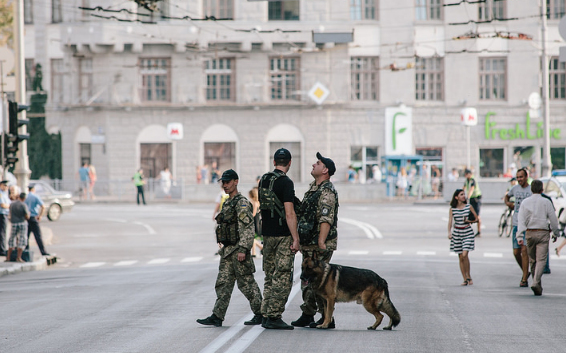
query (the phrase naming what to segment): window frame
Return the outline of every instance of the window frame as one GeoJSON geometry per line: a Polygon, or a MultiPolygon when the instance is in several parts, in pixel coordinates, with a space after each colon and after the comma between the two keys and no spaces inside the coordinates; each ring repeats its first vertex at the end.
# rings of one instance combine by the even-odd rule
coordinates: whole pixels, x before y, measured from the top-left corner
{"type": "Polygon", "coordinates": [[[565,14],[566,16],[566,1],[564,0],[546,0],[547,2],[547,19],[559,21],[565,14]],[[556,8],[561,8],[562,12],[556,12],[556,8]]]}
{"type": "Polygon", "coordinates": [[[25,83],[26,91],[33,91],[33,84],[35,76],[35,62],[34,58],[26,58],[25,61],[25,83]]]}
{"type": "Polygon", "coordinates": [[[205,88],[205,98],[207,102],[236,102],[235,77],[235,69],[236,61],[234,57],[222,57],[217,59],[212,59],[205,61],[204,66],[205,77],[206,81],[205,88]],[[230,83],[226,85],[217,84],[217,82],[222,82],[222,76],[226,76],[230,77],[230,83]],[[227,89],[229,97],[227,100],[222,98],[222,89],[227,89]],[[224,64],[220,65],[220,63],[224,63],[225,61],[230,63],[229,68],[224,68],[224,64]],[[214,86],[210,86],[210,78],[214,78],[214,86]],[[210,98],[209,92],[214,92],[215,98],[210,98]],[[216,62],[216,64],[212,64],[213,68],[208,67],[209,63],[213,63],[216,62]]]}
{"type": "Polygon", "coordinates": [[[297,56],[285,57],[276,56],[278,57],[269,57],[269,65],[270,71],[269,71],[271,87],[270,99],[274,101],[285,102],[283,101],[295,102],[301,100],[301,95],[293,92],[300,90],[300,57],[297,56]],[[284,62],[284,67],[288,67],[287,62],[293,60],[293,70],[281,70],[280,67],[274,70],[274,61],[279,62],[284,62]],[[281,83],[280,96],[279,98],[274,96],[274,90],[277,86],[278,83],[281,83]],[[289,80],[292,75],[293,79],[292,89],[289,89],[289,80]],[[276,78],[280,78],[280,80],[274,81],[276,78]]]}
{"type": "Polygon", "coordinates": [[[350,73],[351,83],[350,87],[351,91],[351,101],[379,101],[379,89],[380,77],[379,56],[352,56],[350,59],[350,73]]]}
{"type": "Polygon", "coordinates": [[[61,23],[63,22],[62,1],[63,0],[52,0],[51,7],[52,12],[51,15],[51,22],[54,23],[61,23]]]}
{"type": "Polygon", "coordinates": [[[552,56],[549,61],[549,96],[550,100],[562,100],[566,99],[566,63],[559,61],[559,56],[552,56]],[[560,92],[558,95],[554,94],[560,92]]]}
{"type": "Polygon", "coordinates": [[[33,16],[33,0],[24,0],[24,24],[29,25],[34,23],[33,16]]]}
{"type": "Polygon", "coordinates": [[[443,0],[415,0],[415,21],[444,21],[444,11],[443,0]]]}
{"type": "Polygon", "coordinates": [[[93,64],[93,58],[79,58],[78,67],[78,78],[79,98],[80,103],[85,103],[94,95],[93,88],[93,79],[94,75],[93,64]],[[90,62],[90,70],[85,70],[82,64],[87,62],[90,62]],[[88,82],[85,88],[85,81],[88,82]]]}
{"type": "Polygon", "coordinates": [[[350,165],[354,167],[354,169],[359,170],[361,169],[363,174],[366,178],[366,182],[373,179],[373,165],[380,165],[380,154],[379,156],[380,148],[378,145],[350,145],[350,165]],[[360,150],[358,153],[361,152],[361,159],[354,159],[354,157],[357,153],[354,153],[354,149],[360,150]],[[368,157],[368,150],[375,150],[375,157],[368,157]]]}
{"type": "Polygon", "coordinates": [[[203,12],[203,16],[214,17],[217,19],[224,19],[228,18],[233,19],[234,15],[234,0],[203,0],[202,5],[203,12]]]}
{"type": "Polygon", "coordinates": [[[269,1],[268,4],[268,21],[300,21],[301,19],[300,6],[300,0],[288,0],[284,1],[269,1]],[[287,4],[292,3],[296,3],[298,11],[297,18],[288,18],[290,19],[285,18],[285,10],[284,6],[286,2],[287,4]],[[272,12],[276,12],[270,8],[277,5],[281,6],[279,13],[280,11],[280,17],[276,18],[272,18],[272,12]]]}
{"type": "Polygon", "coordinates": [[[90,165],[92,161],[92,144],[90,143],[79,143],[79,154],[80,164],[81,168],[86,162],[88,166],[89,165],[90,165]]]}
{"type": "Polygon", "coordinates": [[[145,57],[139,59],[140,95],[140,100],[145,103],[154,103],[158,102],[167,103],[171,102],[171,57],[145,57]],[[165,84],[161,86],[165,88],[165,94],[163,99],[152,98],[159,96],[158,92],[160,89],[155,83],[158,83],[156,79],[158,77],[165,77],[165,84]],[[154,65],[152,69],[152,61],[156,61],[161,64],[156,69],[154,65]],[[144,62],[149,62],[148,67],[144,66],[144,62]],[[147,94],[151,91],[151,97],[147,94]],[[165,66],[162,66],[163,62],[165,62],[165,66]],[[154,83],[153,87],[149,83],[154,83]]]}
{"type": "Polygon", "coordinates": [[[508,68],[507,57],[480,57],[478,62],[479,64],[479,101],[508,101],[508,89],[507,85],[508,77],[507,72],[508,68]],[[499,83],[498,88],[503,90],[503,97],[501,97],[501,93],[498,89],[498,98],[492,98],[491,86],[493,85],[494,79],[497,75],[503,78],[503,84],[499,83]],[[484,69],[488,66],[493,67],[493,63],[497,60],[502,60],[505,69],[496,71],[491,69],[484,69]],[[487,60],[489,60],[489,65],[486,65],[487,60]],[[489,77],[489,85],[487,82],[489,77]]]}
{"type": "Polygon", "coordinates": [[[444,76],[445,63],[443,57],[430,57],[426,58],[420,57],[416,57],[415,74],[415,99],[418,101],[444,101],[445,97],[445,74],[444,76]],[[437,88],[439,84],[441,88],[437,88]]]}
{"type": "Polygon", "coordinates": [[[506,154],[506,149],[505,147],[493,146],[488,146],[482,147],[480,146],[478,150],[479,174],[480,177],[484,177],[493,178],[498,177],[499,174],[503,175],[505,172],[505,168],[506,164],[505,160],[506,154]],[[501,168],[500,170],[495,172],[489,171],[490,174],[496,174],[493,176],[485,176],[482,172],[482,168],[485,168],[481,166],[482,160],[482,150],[501,150],[502,157],[502,161],[497,163],[501,163],[501,168]]]}
{"type": "Polygon", "coordinates": [[[350,0],[350,20],[354,21],[377,20],[379,19],[379,0],[350,0]],[[371,12],[372,16],[369,16],[371,12]]]}
{"type": "Polygon", "coordinates": [[[495,18],[506,18],[507,10],[506,1],[501,0],[497,1],[491,0],[485,0],[485,3],[478,3],[478,20],[483,21],[487,20],[491,20],[495,18]],[[494,12],[501,12],[500,16],[498,15],[494,16],[494,12]],[[483,14],[482,12],[483,9],[483,14]]]}
{"type": "Polygon", "coordinates": [[[50,95],[52,103],[64,103],[64,99],[65,75],[65,64],[64,59],[60,58],[52,58],[50,62],[51,66],[51,90],[50,95]]]}

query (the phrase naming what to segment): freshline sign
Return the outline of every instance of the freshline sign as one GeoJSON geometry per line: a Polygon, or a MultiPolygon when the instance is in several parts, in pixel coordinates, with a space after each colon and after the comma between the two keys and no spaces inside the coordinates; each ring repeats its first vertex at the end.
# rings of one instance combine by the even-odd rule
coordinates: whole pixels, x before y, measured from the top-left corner
{"type": "MultiPolygon", "coordinates": [[[[516,123],[514,128],[497,128],[497,123],[491,119],[497,114],[494,112],[487,112],[485,120],[485,136],[486,140],[495,139],[498,137],[502,140],[511,140],[522,139],[535,140],[543,137],[544,133],[544,129],[542,121],[536,123],[534,130],[531,126],[531,118],[529,112],[527,112],[526,119],[526,125],[520,126],[522,124],[516,123]]],[[[557,140],[561,140],[561,130],[558,128],[554,129],[550,128],[550,137],[557,140]]]]}
{"type": "Polygon", "coordinates": [[[386,124],[385,129],[385,155],[413,155],[412,126],[412,108],[402,107],[392,107],[385,110],[385,120],[386,124]]]}

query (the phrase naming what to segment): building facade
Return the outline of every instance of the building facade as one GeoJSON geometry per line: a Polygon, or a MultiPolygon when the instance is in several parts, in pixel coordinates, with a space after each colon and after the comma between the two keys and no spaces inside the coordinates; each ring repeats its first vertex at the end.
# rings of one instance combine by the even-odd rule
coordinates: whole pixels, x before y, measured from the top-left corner
{"type": "MultiPolygon", "coordinates": [[[[469,149],[472,167],[481,178],[502,176],[512,164],[541,169],[542,119],[529,116],[528,96],[541,90],[540,10],[536,1],[520,0],[451,5],[445,0],[289,0],[283,1],[185,0],[160,1],[153,12],[133,2],[102,0],[42,1],[26,0],[26,66],[31,81],[36,63],[43,67],[43,88],[49,95],[46,111],[46,130],[62,132],[63,178],[72,180],[83,161],[96,165],[99,179],[129,179],[137,168],[143,167],[147,176],[154,177],[167,165],[175,176],[191,184],[210,177],[211,170],[234,168],[247,183],[271,168],[272,153],[281,146],[289,148],[294,158],[290,176],[298,182],[309,182],[311,166],[318,151],[333,158],[337,164],[336,181],[346,181],[349,164],[360,170],[360,181],[372,179],[374,167],[387,155],[417,155],[445,170],[466,168],[469,149]],[[467,132],[460,120],[461,109],[472,106],[478,110],[478,125],[470,128],[470,148],[466,142],[467,132]],[[183,129],[182,139],[171,140],[170,123],[179,123],[183,129]],[[320,105],[314,101],[325,97],[320,105]]],[[[561,41],[557,25],[565,10],[565,0],[549,0],[549,31],[552,161],[555,168],[566,168],[566,67],[557,60],[561,41]]]]}

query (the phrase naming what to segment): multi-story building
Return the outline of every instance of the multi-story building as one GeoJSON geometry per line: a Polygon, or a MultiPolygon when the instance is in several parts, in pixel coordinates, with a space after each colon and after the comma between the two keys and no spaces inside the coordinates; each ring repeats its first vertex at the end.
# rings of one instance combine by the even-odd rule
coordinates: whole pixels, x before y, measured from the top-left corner
{"type": "MultiPolygon", "coordinates": [[[[309,172],[317,151],[336,160],[338,171],[334,180],[344,181],[349,164],[362,169],[362,177],[372,177],[372,167],[388,154],[419,154],[447,169],[463,169],[467,162],[466,128],[460,123],[461,108],[476,107],[480,123],[471,128],[471,165],[482,178],[503,175],[510,164],[532,165],[540,171],[542,140],[542,119],[529,118],[528,95],[541,90],[541,22],[537,0],[487,1],[478,3],[442,0],[287,0],[283,1],[231,0],[162,0],[153,13],[131,1],[100,0],[44,1],[26,0],[26,67],[39,63],[43,66],[43,87],[48,93],[46,129],[62,133],[63,179],[72,179],[83,161],[95,164],[100,178],[128,179],[140,165],[150,177],[168,165],[175,176],[196,183],[199,166],[216,164],[220,170],[235,168],[247,183],[271,168],[272,153],[283,145],[293,152],[292,178],[300,183],[310,181],[309,172]],[[170,140],[167,129],[168,123],[180,123],[185,133],[181,140],[170,140]],[[318,105],[309,94],[324,98],[318,105]]],[[[558,22],[565,12],[565,0],[549,0],[549,32],[552,160],[556,168],[565,168],[566,140],[566,64],[558,62],[559,41],[558,22]]]]}

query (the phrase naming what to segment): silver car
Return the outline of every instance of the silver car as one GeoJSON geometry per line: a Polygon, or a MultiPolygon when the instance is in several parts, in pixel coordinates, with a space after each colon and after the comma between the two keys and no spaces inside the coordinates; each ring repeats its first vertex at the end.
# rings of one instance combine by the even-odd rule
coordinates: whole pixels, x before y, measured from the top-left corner
{"type": "Polygon", "coordinates": [[[556,212],[557,217],[559,221],[561,230],[564,230],[564,226],[566,225],[566,176],[555,176],[548,178],[540,178],[544,185],[544,194],[548,196],[552,199],[556,212]]]}
{"type": "Polygon", "coordinates": [[[51,221],[57,221],[60,217],[62,213],[70,212],[75,203],[71,200],[72,194],[71,192],[54,190],[47,182],[39,180],[30,180],[29,184],[35,186],[35,193],[43,200],[45,208],[44,214],[51,221]]]}

